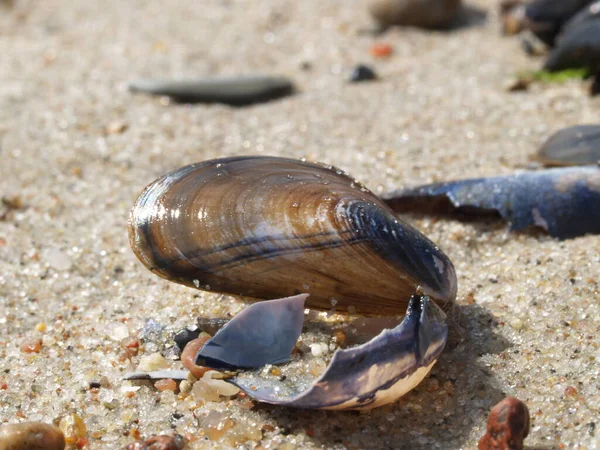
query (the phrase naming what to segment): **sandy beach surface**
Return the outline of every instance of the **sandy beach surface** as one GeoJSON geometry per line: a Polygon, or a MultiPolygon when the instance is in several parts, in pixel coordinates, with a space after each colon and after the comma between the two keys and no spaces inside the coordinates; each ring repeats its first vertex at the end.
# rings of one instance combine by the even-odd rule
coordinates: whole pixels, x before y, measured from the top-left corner
{"type": "Polygon", "coordinates": [[[489,220],[470,223],[415,215],[406,217],[446,252],[457,269],[459,286],[453,336],[430,377],[399,402],[364,413],[307,411],[248,404],[240,399],[201,402],[122,380],[123,373],[135,369],[142,356],[162,349],[151,341],[130,360],[122,358],[121,339],[138,335],[150,319],[162,325],[163,337],[194,323],[197,318],[233,314],[244,306],[236,299],[186,288],[156,277],[139,263],[130,249],[127,234],[128,212],[142,189],[157,177],[185,164],[223,156],[255,154],[302,158],[334,164],[350,173],[377,193],[427,182],[514,173],[530,165],[530,156],[551,133],[569,125],[598,122],[600,101],[589,97],[585,83],[575,80],[559,84],[536,84],[524,93],[507,93],[505,83],[519,71],[537,69],[542,61],[524,55],[517,39],[500,36],[496,1],[469,1],[488,16],[449,33],[395,28],[378,37],[359,32],[372,24],[364,3],[356,0],[304,1],[24,1],[16,0],[13,6],[0,5],[0,194],[4,200],[0,225],[0,422],[55,421],[74,412],[85,422],[88,449],[114,449],[155,433],[179,433],[196,439],[186,448],[251,448],[446,449],[475,448],[484,431],[488,410],[506,395],[515,395],[527,404],[533,416],[528,448],[600,449],[600,293],[600,241],[596,235],[560,241],[541,233],[509,233],[505,222],[489,220]],[[214,105],[177,105],[160,98],[128,93],[127,82],[142,77],[190,77],[257,73],[277,74],[292,78],[299,93],[278,101],[242,108],[214,105]],[[344,80],[349,70],[359,62],[370,64],[381,77],[376,83],[350,84],[344,80]],[[368,50],[376,43],[389,43],[395,51],[388,59],[373,59],[368,50]],[[24,353],[22,345],[42,339],[40,352],[24,353]],[[226,423],[224,433],[214,433],[214,422],[226,423]]]}

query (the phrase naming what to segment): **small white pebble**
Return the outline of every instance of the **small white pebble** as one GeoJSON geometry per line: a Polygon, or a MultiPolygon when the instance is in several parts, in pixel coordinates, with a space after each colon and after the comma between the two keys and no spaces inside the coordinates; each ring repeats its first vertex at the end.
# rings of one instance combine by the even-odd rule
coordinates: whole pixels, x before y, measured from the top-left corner
{"type": "Polygon", "coordinates": [[[516,330],[521,330],[523,327],[523,321],[520,319],[516,318],[510,322],[511,327],[515,329],[516,330]]]}
{"type": "Polygon", "coordinates": [[[66,271],[70,269],[72,264],[71,259],[64,252],[56,248],[46,249],[43,253],[44,257],[47,264],[52,268],[58,271],[66,271]]]}
{"type": "Polygon", "coordinates": [[[106,329],[106,333],[108,337],[116,341],[121,341],[129,336],[129,330],[127,325],[123,323],[119,322],[114,322],[116,323],[111,323],[107,325],[106,329]]]}
{"type": "Polygon", "coordinates": [[[311,352],[313,356],[318,357],[328,353],[329,348],[328,348],[327,344],[320,343],[316,343],[310,345],[311,352]]]}
{"type": "Polygon", "coordinates": [[[159,353],[154,353],[142,356],[136,371],[143,372],[150,372],[162,369],[168,369],[169,365],[166,359],[159,353]]]}
{"type": "Polygon", "coordinates": [[[191,383],[187,380],[182,380],[180,383],[179,388],[181,393],[188,393],[192,391],[192,383],[191,383]]]}

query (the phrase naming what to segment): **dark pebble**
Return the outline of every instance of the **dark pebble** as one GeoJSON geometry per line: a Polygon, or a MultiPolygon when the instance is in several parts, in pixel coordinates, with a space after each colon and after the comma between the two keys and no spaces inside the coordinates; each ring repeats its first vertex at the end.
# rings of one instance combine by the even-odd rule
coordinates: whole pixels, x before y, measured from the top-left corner
{"type": "Polygon", "coordinates": [[[598,73],[594,77],[590,86],[590,95],[595,96],[599,94],[600,94],[600,73],[598,73]]]}
{"type": "Polygon", "coordinates": [[[201,331],[198,327],[192,330],[186,328],[180,331],[174,336],[174,340],[176,345],[181,352],[189,342],[198,337],[201,331]]]}
{"type": "Polygon", "coordinates": [[[197,324],[201,332],[204,332],[212,336],[213,336],[230,320],[226,319],[218,319],[212,318],[214,319],[204,318],[197,318],[197,324]]]}
{"type": "Polygon", "coordinates": [[[204,79],[176,80],[142,79],[130,83],[129,88],[131,92],[140,92],[154,95],[167,96],[177,102],[186,103],[220,103],[235,106],[242,106],[269,101],[292,94],[294,90],[293,83],[284,77],[261,76],[241,76],[236,77],[204,79]]]}
{"type": "Polygon", "coordinates": [[[369,3],[369,10],[374,19],[382,26],[398,25],[403,26],[412,26],[431,29],[444,29],[449,27],[455,19],[461,5],[461,0],[371,0],[369,3]]]}
{"type": "Polygon", "coordinates": [[[357,82],[368,81],[377,79],[377,76],[373,69],[366,65],[361,64],[355,67],[352,71],[349,77],[349,82],[357,82]]]}

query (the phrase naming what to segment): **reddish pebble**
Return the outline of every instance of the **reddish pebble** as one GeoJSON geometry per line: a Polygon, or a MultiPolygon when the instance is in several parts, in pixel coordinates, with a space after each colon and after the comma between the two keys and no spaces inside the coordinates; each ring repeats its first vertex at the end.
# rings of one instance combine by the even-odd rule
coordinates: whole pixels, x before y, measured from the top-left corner
{"type": "Polygon", "coordinates": [[[173,436],[161,435],[159,436],[153,436],[142,442],[136,442],[126,446],[121,450],[183,450],[187,443],[187,439],[180,435],[173,436]]]}
{"type": "Polygon", "coordinates": [[[42,344],[42,340],[40,339],[33,339],[23,343],[20,348],[21,351],[25,353],[39,353],[41,350],[42,344]]]}
{"type": "Polygon", "coordinates": [[[211,337],[211,336],[206,333],[201,333],[199,337],[188,342],[181,354],[181,360],[184,366],[191,372],[193,376],[199,379],[202,378],[205,373],[210,370],[210,368],[199,366],[195,364],[196,356],[199,350],[211,337]]]}
{"type": "Polygon", "coordinates": [[[120,344],[121,348],[123,348],[120,359],[123,361],[127,359],[130,359],[138,354],[140,343],[138,339],[132,336],[129,336],[121,341],[120,344]]]}
{"type": "Polygon", "coordinates": [[[382,58],[389,57],[393,52],[393,48],[391,45],[384,43],[377,43],[379,44],[375,44],[371,47],[370,52],[372,56],[378,58],[382,58]]]}
{"type": "Polygon", "coordinates": [[[565,388],[564,395],[567,397],[576,397],[577,393],[577,389],[575,387],[571,386],[567,386],[567,388],[565,388]]]}
{"type": "Polygon", "coordinates": [[[528,408],[523,402],[516,398],[512,397],[507,397],[492,408],[488,418],[486,434],[480,440],[478,446],[478,450],[519,450],[523,449],[523,441],[529,432],[530,424],[530,420],[528,408]]]}
{"type": "Polygon", "coordinates": [[[159,391],[175,391],[177,388],[177,383],[172,379],[161,379],[163,380],[159,380],[154,383],[155,388],[159,391]]]}

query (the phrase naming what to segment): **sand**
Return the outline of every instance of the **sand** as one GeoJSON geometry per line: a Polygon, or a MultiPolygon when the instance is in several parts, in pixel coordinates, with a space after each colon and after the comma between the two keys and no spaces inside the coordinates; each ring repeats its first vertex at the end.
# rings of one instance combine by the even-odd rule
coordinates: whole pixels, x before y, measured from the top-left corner
{"type": "Polygon", "coordinates": [[[500,36],[496,2],[470,2],[487,12],[487,22],[447,33],[395,28],[379,38],[358,33],[371,24],[363,2],[346,0],[292,2],[27,1],[17,0],[12,9],[0,5],[0,195],[22,201],[22,208],[9,211],[0,222],[0,415],[2,421],[40,420],[50,422],[74,411],[85,421],[90,448],[114,449],[133,441],[133,436],[176,432],[197,437],[187,448],[224,448],[238,444],[247,448],[474,448],[483,432],[488,409],[508,394],[526,401],[532,414],[531,448],[600,448],[599,284],[600,242],[596,235],[561,242],[541,233],[510,234],[505,224],[494,220],[472,223],[418,216],[407,218],[444,249],[457,267],[459,288],[453,338],[429,378],[397,403],[365,413],[305,411],[259,406],[245,410],[238,400],[199,404],[121,380],[122,374],[135,368],[140,356],[161,349],[151,342],[131,361],[120,361],[120,338],[137,334],[150,318],[165,326],[165,336],[195,322],[196,317],[238,312],[242,306],[236,299],[196,291],[159,279],[144,268],[130,250],[127,235],[128,212],[143,187],[163,173],[189,163],[222,156],[256,154],[302,157],[340,166],[378,193],[430,181],[513,173],[526,167],[530,156],[551,133],[566,126],[598,121],[600,100],[589,98],[583,82],[535,85],[525,93],[506,93],[505,84],[518,71],[539,68],[541,61],[524,56],[517,39],[500,36]],[[184,77],[265,72],[291,77],[300,89],[297,95],[263,105],[238,109],[217,105],[173,105],[163,99],[129,94],[126,83],[140,77],[184,77]],[[377,83],[346,84],[345,73],[359,62],[371,64],[382,78],[377,83]],[[204,437],[207,419],[230,417],[236,425],[220,441],[204,437]],[[393,56],[374,61],[368,49],[377,41],[393,45],[393,56]],[[23,353],[19,345],[41,337],[41,353],[23,353]],[[233,430],[254,430],[249,441],[233,439],[233,430]],[[103,387],[91,391],[88,382],[101,379],[103,387]]]}

